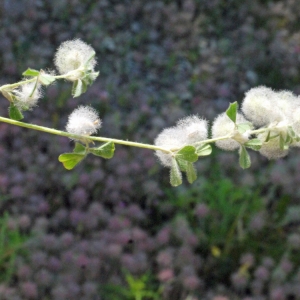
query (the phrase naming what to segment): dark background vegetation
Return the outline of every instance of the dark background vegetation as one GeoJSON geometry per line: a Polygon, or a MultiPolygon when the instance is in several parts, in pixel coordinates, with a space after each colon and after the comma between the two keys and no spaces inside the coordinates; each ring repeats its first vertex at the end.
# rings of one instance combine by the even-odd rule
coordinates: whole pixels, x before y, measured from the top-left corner
{"type": "MultiPolygon", "coordinates": [[[[198,179],[192,186],[170,187],[167,169],[162,168],[151,151],[117,146],[115,157],[107,161],[90,156],[72,171],[66,171],[57,159],[60,153],[72,151],[73,143],[67,139],[0,123],[0,206],[2,218],[0,232],[0,268],[1,274],[0,299],[70,299],[74,300],[123,299],[155,299],[182,300],[213,299],[217,300],[240,299],[264,300],[300,299],[300,261],[299,150],[293,150],[287,158],[272,163],[254,154],[251,170],[239,170],[237,153],[225,153],[215,149],[213,155],[198,162],[198,179]]],[[[90,1],[68,0],[47,1],[37,0],[1,0],[0,5],[0,84],[17,82],[26,68],[53,69],[53,56],[60,43],[66,40],[79,38],[92,45],[97,53],[100,75],[92,87],[79,99],[71,98],[69,82],[60,82],[46,89],[37,109],[25,113],[25,121],[64,130],[68,114],[79,105],[91,105],[99,110],[103,123],[101,136],[151,143],[162,129],[173,125],[180,117],[196,113],[211,121],[233,101],[241,101],[245,92],[252,87],[260,85],[300,92],[299,68],[300,50],[299,1],[237,0],[179,0],[175,1],[109,0],[90,1]]],[[[8,102],[2,97],[0,115],[7,116],[8,102]]]]}

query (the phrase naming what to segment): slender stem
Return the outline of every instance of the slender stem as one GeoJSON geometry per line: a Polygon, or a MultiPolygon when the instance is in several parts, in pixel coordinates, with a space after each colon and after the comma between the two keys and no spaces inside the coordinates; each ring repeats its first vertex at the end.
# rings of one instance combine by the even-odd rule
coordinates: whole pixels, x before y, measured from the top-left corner
{"type": "MultiPolygon", "coordinates": [[[[10,84],[6,84],[0,87],[0,92],[5,89],[12,90],[22,85],[29,84],[27,83],[35,82],[37,79],[37,77],[35,76],[30,79],[23,80],[16,83],[10,84]]],[[[66,78],[66,74],[62,74],[64,75],[60,75],[52,76],[56,79],[62,79],[66,78]]]]}
{"type": "Polygon", "coordinates": [[[128,141],[110,138],[81,135],[72,134],[67,132],[54,129],[37,125],[22,122],[14,120],[8,118],[0,117],[0,122],[4,122],[10,124],[35,130],[44,132],[56,135],[68,137],[72,139],[81,140],[90,140],[102,142],[112,142],[118,144],[135,147],[143,148],[147,149],[164,151],[165,152],[170,153],[171,151],[167,149],[153,145],[147,144],[128,141]]]}

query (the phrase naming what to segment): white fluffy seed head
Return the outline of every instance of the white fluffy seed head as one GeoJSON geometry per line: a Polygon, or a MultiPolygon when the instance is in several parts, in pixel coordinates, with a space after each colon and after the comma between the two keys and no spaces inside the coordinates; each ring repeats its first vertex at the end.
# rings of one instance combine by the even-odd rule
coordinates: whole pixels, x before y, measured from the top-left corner
{"type": "Polygon", "coordinates": [[[31,82],[33,83],[29,83],[22,85],[17,89],[13,91],[17,99],[15,103],[16,106],[21,110],[27,110],[32,108],[37,105],[38,100],[42,97],[41,85],[39,84],[36,85],[36,82],[31,82]]]}
{"type": "MultiPolygon", "coordinates": [[[[185,118],[178,121],[175,127],[168,128],[163,130],[157,137],[154,141],[155,145],[169,150],[175,149],[179,149],[187,145],[192,145],[197,142],[207,139],[208,134],[208,130],[207,121],[199,118],[199,117],[194,115],[185,118]]],[[[172,154],[161,151],[156,151],[156,154],[162,164],[167,167],[171,167],[172,163],[172,154]]]]}
{"type": "MultiPolygon", "coordinates": [[[[242,135],[238,133],[235,127],[235,123],[228,117],[226,113],[221,113],[215,120],[212,127],[212,138],[217,138],[222,137],[228,135],[232,135],[232,137],[237,136],[239,136],[238,140],[241,141],[242,137],[242,135]]],[[[232,138],[228,138],[228,139],[221,140],[216,142],[216,146],[224,150],[232,151],[238,149],[240,146],[240,142],[239,142],[232,138]]],[[[236,123],[237,124],[247,123],[248,121],[244,118],[242,114],[238,113],[237,112],[236,123]]],[[[247,141],[248,137],[246,132],[243,140],[247,141]]]]}
{"type": "Polygon", "coordinates": [[[267,125],[273,122],[282,120],[282,116],[280,112],[275,105],[274,98],[276,99],[276,93],[272,89],[262,86],[250,89],[246,94],[241,107],[242,110],[247,119],[249,119],[254,125],[259,126],[267,125]]]}
{"type": "Polygon", "coordinates": [[[193,115],[180,120],[177,123],[177,127],[182,130],[185,131],[185,136],[186,142],[187,144],[191,144],[207,139],[208,133],[208,125],[206,120],[200,119],[197,115],[193,115]]]}
{"type": "MultiPolygon", "coordinates": [[[[61,44],[56,52],[54,62],[60,74],[65,74],[83,67],[95,52],[93,48],[79,39],[67,41],[61,44]]],[[[92,58],[89,62],[87,68],[89,70],[93,70],[96,64],[96,59],[92,58]]]]}
{"type": "MultiPolygon", "coordinates": [[[[168,150],[177,149],[183,147],[185,144],[185,133],[183,129],[182,128],[174,127],[170,127],[172,128],[167,128],[162,131],[157,137],[153,143],[157,146],[162,147],[168,150]]],[[[161,151],[156,151],[156,154],[162,164],[163,165],[167,167],[171,167],[172,163],[172,154],[161,151]]]]}
{"type": "MultiPolygon", "coordinates": [[[[269,133],[265,132],[260,134],[256,137],[259,139],[263,142],[262,146],[259,151],[261,155],[262,155],[268,158],[269,160],[274,159],[278,159],[283,157],[287,155],[288,154],[288,150],[284,150],[280,149],[280,140],[279,136],[269,140],[268,142],[265,142],[266,139],[268,134],[269,133]]],[[[274,136],[278,134],[277,132],[270,133],[270,137],[274,136]]]]}
{"type": "Polygon", "coordinates": [[[282,120],[291,120],[294,111],[299,107],[300,107],[300,99],[295,95],[292,92],[283,90],[276,93],[276,97],[273,98],[273,103],[279,110],[282,116],[282,120]]]}
{"type": "Polygon", "coordinates": [[[73,134],[84,135],[90,135],[97,132],[97,131],[101,126],[101,121],[96,110],[91,107],[87,106],[80,106],[72,112],[69,117],[68,120],[66,127],[66,131],[73,134]]]}

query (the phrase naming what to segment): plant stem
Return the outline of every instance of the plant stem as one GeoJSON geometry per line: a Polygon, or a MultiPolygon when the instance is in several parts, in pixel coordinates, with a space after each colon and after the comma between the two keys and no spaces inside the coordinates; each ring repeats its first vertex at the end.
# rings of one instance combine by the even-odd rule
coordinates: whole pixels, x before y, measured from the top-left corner
{"type": "MultiPolygon", "coordinates": [[[[26,123],[7,118],[3,117],[0,117],[0,122],[2,122],[22,127],[44,132],[56,135],[67,137],[76,140],[94,141],[103,142],[112,142],[116,144],[119,144],[127,146],[142,148],[157,151],[157,150],[162,151],[166,153],[172,153],[177,151],[181,149],[181,148],[172,149],[168,149],[154,145],[135,142],[124,140],[109,138],[103,137],[99,137],[83,135],[78,135],[59,130],[37,125],[26,123]]],[[[200,141],[194,144],[194,146],[201,144],[207,144],[215,142],[221,140],[228,139],[232,137],[231,135],[227,135],[221,137],[200,141]]],[[[250,134],[255,134],[266,131],[271,129],[269,128],[262,128],[260,129],[251,131],[250,134]]],[[[30,82],[36,80],[34,77],[30,82]]]]}
{"type": "Polygon", "coordinates": [[[170,153],[170,150],[160,147],[153,145],[147,144],[128,141],[116,139],[101,137],[90,136],[84,135],[80,135],[72,134],[67,132],[54,129],[37,125],[22,122],[14,120],[8,118],[0,117],[0,122],[3,122],[17,126],[23,127],[52,134],[62,136],[68,137],[72,139],[79,140],[90,140],[102,142],[111,142],[122,145],[142,148],[154,150],[158,150],[170,153]]]}

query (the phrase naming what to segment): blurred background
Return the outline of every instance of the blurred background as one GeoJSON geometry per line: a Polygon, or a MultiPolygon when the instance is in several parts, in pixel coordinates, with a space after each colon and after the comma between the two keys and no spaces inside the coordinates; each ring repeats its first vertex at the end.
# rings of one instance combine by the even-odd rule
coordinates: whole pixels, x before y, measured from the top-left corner
{"type": "MultiPolygon", "coordinates": [[[[169,182],[169,171],[159,165],[152,151],[117,146],[114,158],[110,161],[90,156],[72,171],[66,171],[57,159],[61,153],[73,151],[73,143],[67,139],[0,123],[0,300],[32,299],[79,300],[207,300],[263,300],[300,299],[300,188],[300,152],[295,148],[286,158],[273,162],[251,153],[252,167],[244,171],[239,168],[237,153],[226,153],[215,149],[210,157],[201,159],[197,164],[198,178],[194,184],[171,188],[169,182]]],[[[296,0],[277,1],[261,0],[242,1],[238,0],[122,0],[52,0],[0,0],[0,84],[17,82],[28,67],[36,69],[54,69],[53,56],[62,41],[79,38],[91,45],[96,50],[100,75],[91,88],[79,98],[72,99],[69,82],[59,82],[44,91],[44,98],[34,110],[26,112],[23,121],[64,130],[68,114],[79,105],[91,105],[99,111],[103,122],[101,136],[151,143],[162,129],[174,125],[179,118],[195,113],[211,121],[228,107],[229,102],[241,101],[246,91],[255,86],[264,85],[278,90],[287,89],[300,94],[300,26],[299,20],[300,2],[296,0]]],[[[8,100],[1,98],[0,116],[8,116],[8,100]]]]}

